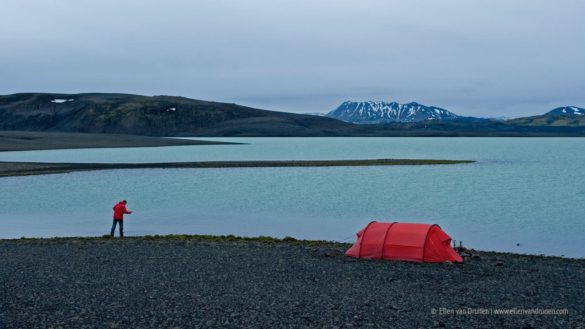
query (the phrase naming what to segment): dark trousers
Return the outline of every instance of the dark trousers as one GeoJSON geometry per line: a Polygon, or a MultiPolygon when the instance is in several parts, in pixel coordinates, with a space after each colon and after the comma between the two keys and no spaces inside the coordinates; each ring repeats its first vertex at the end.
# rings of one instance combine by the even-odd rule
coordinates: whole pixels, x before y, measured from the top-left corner
{"type": "Polygon", "coordinates": [[[111,236],[113,237],[115,232],[116,224],[119,223],[119,229],[120,237],[122,237],[124,236],[123,231],[123,220],[118,220],[114,219],[113,222],[113,224],[111,230],[111,236]]]}

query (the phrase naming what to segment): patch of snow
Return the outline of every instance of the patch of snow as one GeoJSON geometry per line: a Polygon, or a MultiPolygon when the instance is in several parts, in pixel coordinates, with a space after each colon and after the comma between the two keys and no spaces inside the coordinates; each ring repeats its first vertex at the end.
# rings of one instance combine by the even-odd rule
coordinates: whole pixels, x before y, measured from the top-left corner
{"type": "Polygon", "coordinates": [[[59,103],[59,104],[67,102],[74,101],[74,99],[54,99],[50,101],[53,103],[59,103]]]}
{"type": "Polygon", "coordinates": [[[174,108],[170,108],[165,111],[169,112],[173,112],[176,111],[176,108],[172,107],[174,108]]]}

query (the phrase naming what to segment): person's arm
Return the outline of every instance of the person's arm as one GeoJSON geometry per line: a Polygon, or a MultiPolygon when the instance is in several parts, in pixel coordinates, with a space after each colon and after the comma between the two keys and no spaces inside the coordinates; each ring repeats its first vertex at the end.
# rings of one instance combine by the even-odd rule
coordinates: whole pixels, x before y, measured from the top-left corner
{"type": "Polygon", "coordinates": [[[125,214],[132,214],[132,211],[127,210],[127,209],[124,205],[124,209],[123,210],[125,214]]]}

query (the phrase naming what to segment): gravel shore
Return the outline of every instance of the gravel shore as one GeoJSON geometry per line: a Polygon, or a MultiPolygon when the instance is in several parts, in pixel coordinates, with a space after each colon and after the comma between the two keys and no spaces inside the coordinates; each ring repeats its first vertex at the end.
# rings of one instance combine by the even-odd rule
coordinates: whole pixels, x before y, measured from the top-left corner
{"type": "Polygon", "coordinates": [[[472,163],[476,161],[464,160],[445,160],[423,159],[361,159],[359,160],[305,160],[263,161],[222,161],[188,162],[152,163],[51,163],[29,162],[0,162],[0,177],[15,176],[56,174],[79,171],[128,169],[163,168],[161,169],[176,168],[188,169],[215,168],[249,168],[272,167],[323,167],[346,166],[384,166],[407,165],[443,165],[472,163]]]}
{"type": "Polygon", "coordinates": [[[484,252],[474,253],[461,264],[423,264],[353,259],[343,256],[348,244],[273,239],[267,238],[250,239],[176,236],[115,239],[85,238],[0,240],[0,328],[352,328],[585,328],[585,260],[484,252]],[[500,310],[517,312],[558,312],[564,314],[492,314],[500,310]],[[492,313],[488,314],[456,314],[462,310],[469,313],[492,313]]]}
{"type": "Polygon", "coordinates": [[[0,131],[0,151],[18,151],[39,150],[62,149],[91,148],[144,147],[178,146],[189,145],[234,144],[212,141],[155,137],[131,135],[107,134],[74,133],[41,132],[35,131],[0,131]]]}

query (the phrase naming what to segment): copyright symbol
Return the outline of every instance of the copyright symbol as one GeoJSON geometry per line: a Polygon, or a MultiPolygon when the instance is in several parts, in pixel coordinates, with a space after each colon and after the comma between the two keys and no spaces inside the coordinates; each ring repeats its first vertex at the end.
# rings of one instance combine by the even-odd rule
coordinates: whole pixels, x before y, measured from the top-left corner
{"type": "Polygon", "coordinates": [[[432,309],[431,310],[431,314],[436,314],[437,312],[438,311],[434,308],[432,309]]]}

